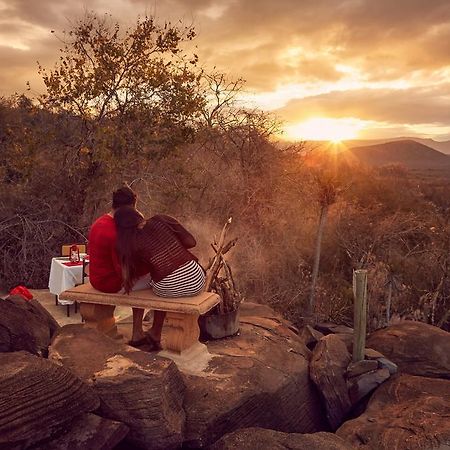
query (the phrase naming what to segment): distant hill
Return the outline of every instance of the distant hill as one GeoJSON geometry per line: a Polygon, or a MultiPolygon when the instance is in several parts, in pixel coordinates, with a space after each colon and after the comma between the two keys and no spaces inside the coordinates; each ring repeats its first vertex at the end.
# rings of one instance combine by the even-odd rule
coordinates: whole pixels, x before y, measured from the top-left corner
{"type": "Polygon", "coordinates": [[[360,140],[349,140],[344,143],[350,148],[377,144],[390,142],[405,141],[414,141],[446,154],[450,154],[450,141],[436,141],[432,139],[427,138],[405,137],[399,137],[395,138],[380,139],[360,140]]]}
{"type": "Polygon", "coordinates": [[[378,166],[393,164],[401,164],[411,169],[422,170],[450,170],[450,155],[447,155],[428,146],[413,140],[398,140],[376,144],[353,147],[349,150],[355,157],[364,162],[371,165],[378,166]]]}
{"type": "Polygon", "coordinates": [[[405,137],[390,139],[385,141],[387,142],[403,140],[412,140],[422,144],[446,154],[450,154],[450,141],[436,141],[432,139],[428,138],[405,137]]]}

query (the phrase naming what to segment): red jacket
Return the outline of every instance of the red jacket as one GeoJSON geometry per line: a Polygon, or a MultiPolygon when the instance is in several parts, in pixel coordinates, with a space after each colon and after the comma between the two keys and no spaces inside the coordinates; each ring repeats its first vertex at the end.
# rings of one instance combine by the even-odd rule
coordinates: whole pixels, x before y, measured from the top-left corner
{"type": "Polygon", "coordinates": [[[116,250],[116,244],[117,234],[114,220],[110,215],[106,214],[96,220],[91,227],[89,235],[89,278],[90,282],[94,288],[100,291],[108,293],[118,292],[122,286],[122,273],[116,250]]]}

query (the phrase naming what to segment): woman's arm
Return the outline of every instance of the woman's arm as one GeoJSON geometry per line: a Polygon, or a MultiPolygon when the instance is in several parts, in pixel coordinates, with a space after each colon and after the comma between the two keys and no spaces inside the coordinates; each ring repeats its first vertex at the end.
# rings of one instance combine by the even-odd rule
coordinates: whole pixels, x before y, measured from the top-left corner
{"type": "Polygon", "coordinates": [[[161,214],[157,216],[159,220],[167,224],[176,235],[186,249],[192,248],[196,246],[196,241],[193,235],[186,230],[176,219],[170,216],[161,214]]]}

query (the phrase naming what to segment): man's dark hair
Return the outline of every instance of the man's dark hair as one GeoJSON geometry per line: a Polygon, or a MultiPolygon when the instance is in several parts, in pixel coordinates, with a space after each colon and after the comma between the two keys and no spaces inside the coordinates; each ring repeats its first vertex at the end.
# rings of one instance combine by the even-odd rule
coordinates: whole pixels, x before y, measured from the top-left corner
{"type": "Polygon", "coordinates": [[[116,209],[122,206],[136,206],[137,197],[136,193],[127,185],[125,185],[113,192],[112,199],[112,209],[116,209]]]}

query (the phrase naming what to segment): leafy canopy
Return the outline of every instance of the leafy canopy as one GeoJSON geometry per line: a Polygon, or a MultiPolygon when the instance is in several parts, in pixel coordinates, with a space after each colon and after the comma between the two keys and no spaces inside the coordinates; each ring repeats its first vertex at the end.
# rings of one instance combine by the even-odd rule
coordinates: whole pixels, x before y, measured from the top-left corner
{"type": "Polygon", "coordinates": [[[143,121],[157,133],[177,125],[184,127],[198,114],[204,99],[199,89],[200,72],[196,70],[197,56],[186,52],[181,46],[195,37],[194,28],[187,26],[175,26],[167,23],[163,26],[158,25],[152,17],[138,19],[135,26],[122,30],[118,22],[113,22],[110,16],[100,17],[93,13],[89,13],[69,31],[63,33],[61,55],[53,70],[48,70],[39,65],[39,72],[43,78],[47,91],[40,99],[46,107],[56,112],[64,111],[82,117],[92,128],[94,124],[116,119],[143,121]]]}

